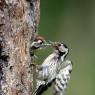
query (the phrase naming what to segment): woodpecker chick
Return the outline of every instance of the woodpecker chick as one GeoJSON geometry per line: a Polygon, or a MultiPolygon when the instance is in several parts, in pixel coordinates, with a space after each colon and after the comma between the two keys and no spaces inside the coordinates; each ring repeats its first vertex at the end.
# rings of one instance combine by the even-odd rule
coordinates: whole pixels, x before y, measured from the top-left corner
{"type": "MultiPolygon", "coordinates": [[[[38,79],[42,81],[45,81],[45,84],[42,84],[44,83],[37,85],[37,88],[36,93],[41,91],[43,90],[44,86],[46,86],[54,80],[58,72],[58,68],[63,62],[65,58],[68,53],[68,48],[65,44],[58,42],[52,42],[51,45],[53,46],[54,50],[54,52],[47,57],[44,61],[41,66],[41,68],[43,69],[39,70],[38,75],[38,79]],[[41,86],[42,85],[43,88],[42,89],[40,88],[41,86]]],[[[39,93],[37,94],[34,95],[41,95],[39,93]]]]}
{"type": "Polygon", "coordinates": [[[34,56],[34,52],[37,50],[44,48],[49,45],[45,40],[43,37],[39,36],[37,36],[31,44],[30,47],[30,55],[33,56],[34,56]]]}
{"type": "Polygon", "coordinates": [[[37,50],[35,49],[40,49],[42,44],[46,41],[45,40],[43,37],[39,36],[37,36],[34,40],[30,47],[32,48],[30,49],[37,50]]]}
{"type": "Polygon", "coordinates": [[[55,90],[54,95],[64,95],[64,92],[67,87],[68,82],[69,82],[72,70],[72,65],[71,61],[67,60],[66,60],[65,64],[66,66],[62,69],[60,70],[55,79],[54,88],[54,92],[55,90]]]}

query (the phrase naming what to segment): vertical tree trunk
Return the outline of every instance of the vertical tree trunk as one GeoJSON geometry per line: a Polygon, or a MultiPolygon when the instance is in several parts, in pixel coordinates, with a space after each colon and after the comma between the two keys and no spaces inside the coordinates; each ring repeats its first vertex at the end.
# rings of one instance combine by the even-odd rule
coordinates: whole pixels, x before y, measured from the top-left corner
{"type": "Polygon", "coordinates": [[[32,72],[30,67],[29,67],[31,63],[31,59],[30,57],[29,50],[30,40],[35,38],[35,37],[37,34],[38,27],[40,15],[40,7],[39,9],[40,1],[38,0],[0,0],[0,95],[32,95],[32,72]]]}

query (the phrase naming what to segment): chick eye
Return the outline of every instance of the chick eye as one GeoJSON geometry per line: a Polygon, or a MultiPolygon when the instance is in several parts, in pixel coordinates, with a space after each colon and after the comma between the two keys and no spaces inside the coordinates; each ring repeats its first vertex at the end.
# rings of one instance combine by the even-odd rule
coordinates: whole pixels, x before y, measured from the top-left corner
{"type": "Polygon", "coordinates": [[[42,40],[40,43],[41,44],[43,44],[42,40]]]}
{"type": "Polygon", "coordinates": [[[40,40],[39,39],[38,43],[41,44],[44,42],[40,40]]]}

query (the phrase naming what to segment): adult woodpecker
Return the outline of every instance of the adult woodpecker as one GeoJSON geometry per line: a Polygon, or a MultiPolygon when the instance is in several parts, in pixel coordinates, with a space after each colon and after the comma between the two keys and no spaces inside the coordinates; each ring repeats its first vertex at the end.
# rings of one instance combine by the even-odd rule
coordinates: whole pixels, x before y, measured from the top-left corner
{"type": "Polygon", "coordinates": [[[53,48],[54,46],[54,50],[53,53],[48,56],[44,61],[41,66],[41,68],[38,72],[38,76],[37,77],[38,81],[37,85],[38,83],[37,87],[37,91],[36,89],[35,95],[41,95],[41,94],[46,86],[46,89],[48,85],[51,84],[52,80],[53,82],[58,72],[58,69],[59,67],[63,62],[65,58],[68,53],[68,49],[69,50],[67,46],[63,43],[57,42],[50,42],[52,46],[53,48]]]}
{"type": "Polygon", "coordinates": [[[55,79],[54,86],[53,84],[54,88],[54,95],[64,95],[64,92],[67,87],[68,82],[69,82],[72,70],[72,65],[71,61],[67,60],[63,63],[67,66],[65,66],[60,70],[55,79]]]}

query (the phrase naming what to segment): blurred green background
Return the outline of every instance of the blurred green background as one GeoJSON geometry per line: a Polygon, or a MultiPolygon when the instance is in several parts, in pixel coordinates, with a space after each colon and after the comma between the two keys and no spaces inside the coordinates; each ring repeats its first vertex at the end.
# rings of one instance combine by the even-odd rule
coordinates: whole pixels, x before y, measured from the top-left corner
{"type": "MultiPolygon", "coordinates": [[[[43,36],[48,40],[56,41],[60,41],[66,43],[70,50],[69,54],[67,58],[68,59],[72,60],[74,64],[73,69],[72,76],[67,88],[65,92],[65,95],[95,95],[95,54],[95,0],[91,1],[93,0],[41,0],[41,17],[39,30],[39,34],[43,36]]],[[[52,50],[53,49],[49,48],[39,52],[41,53],[37,54],[40,55],[39,62],[40,63],[43,61],[46,56],[52,52],[52,50]]],[[[45,93],[43,94],[45,95],[52,95],[51,90],[45,93]]]]}

